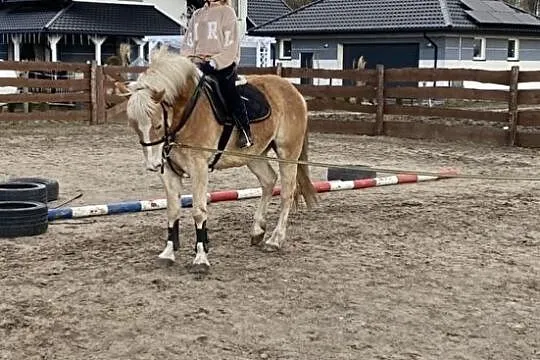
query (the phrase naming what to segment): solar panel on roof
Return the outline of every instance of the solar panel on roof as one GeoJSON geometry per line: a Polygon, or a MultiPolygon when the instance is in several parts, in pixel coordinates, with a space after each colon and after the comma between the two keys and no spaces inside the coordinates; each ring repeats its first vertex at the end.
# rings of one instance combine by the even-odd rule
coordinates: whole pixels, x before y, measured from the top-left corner
{"type": "Polygon", "coordinates": [[[530,14],[524,13],[517,13],[515,14],[521,24],[528,25],[540,25],[540,20],[530,14]]]}
{"type": "Polygon", "coordinates": [[[497,18],[492,15],[492,13],[485,11],[471,11],[467,10],[465,12],[478,22],[482,23],[486,23],[495,24],[502,22],[497,18]]]}
{"type": "Polygon", "coordinates": [[[499,19],[501,23],[506,24],[520,24],[519,19],[515,17],[514,13],[504,12],[493,12],[492,14],[495,18],[499,19]]]}
{"type": "Polygon", "coordinates": [[[484,10],[489,10],[489,8],[493,10],[493,11],[502,12],[509,12],[514,13],[515,11],[504,3],[505,2],[497,1],[484,1],[483,4],[488,7],[488,9],[484,8],[484,10]]]}
{"type": "Polygon", "coordinates": [[[485,10],[485,6],[483,1],[479,0],[461,0],[462,3],[468,7],[473,10],[481,10],[479,11],[485,10]]]}

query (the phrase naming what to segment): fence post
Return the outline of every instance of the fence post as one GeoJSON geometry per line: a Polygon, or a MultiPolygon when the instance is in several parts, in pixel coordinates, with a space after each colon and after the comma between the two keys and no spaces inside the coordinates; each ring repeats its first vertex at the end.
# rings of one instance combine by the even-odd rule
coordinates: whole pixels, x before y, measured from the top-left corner
{"type": "Polygon", "coordinates": [[[282,77],[282,64],[281,62],[277,64],[276,73],[279,77],[282,77]]]}
{"type": "Polygon", "coordinates": [[[91,115],[90,124],[98,124],[98,103],[97,98],[98,94],[97,87],[98,86],[97,79],[97,64],[95,60],[91,62],[90,75],[90,89],[91,87],[90,94],[91,100],[90,109],[91,115]]]}
{"type": "Polygon", "coordinates": [[[97,123],[106,123],[105,94],[105,86],[104,79],[105,79],[104,75],[103,66],[96,66],[96,95],[97,117],[97,123]]]}
{"type": "Polygon", "coordinates": [[[384,131],[384,104],[385,100],[384,93],[384,65],[379,64],[376,66],[377,72],[377,98],[376,121],[376,135],[383,135],[384,131]]]}
{"type": "Polygon", "coordinates": [[[509,104],[508,108],[509,120],[509,128],[507,140],[507,146],[514,146],[516,138],[517,132],[517,127],[519,114],[518,109],[518,94],[519,72],[519,66],[512,66],[511,71],[510,83],[509,88],[509,104]]]}

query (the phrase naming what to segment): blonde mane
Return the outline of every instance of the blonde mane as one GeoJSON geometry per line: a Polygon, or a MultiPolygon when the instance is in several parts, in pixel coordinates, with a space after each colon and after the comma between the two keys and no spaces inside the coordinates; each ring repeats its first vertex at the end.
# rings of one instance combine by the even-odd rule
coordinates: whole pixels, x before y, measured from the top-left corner
{"type": "Polygon", "coordinates": [[[164,99],[168,104],[173,104],[186,84],[188,79],[193,78],[197,79],[199,77],[196,66],[187,58],[176,53],[170,52],[166,47],[162,47],[152,54],[150,64],[146,72],[141,74],[135,83],[129,86],[131,89],[135,89],[129,100],[128,115],[133,118],[138,118],[143,115],[149,115],[158,108],[151,98],[151,90],[160,91],[165,90],[164,99]]]}

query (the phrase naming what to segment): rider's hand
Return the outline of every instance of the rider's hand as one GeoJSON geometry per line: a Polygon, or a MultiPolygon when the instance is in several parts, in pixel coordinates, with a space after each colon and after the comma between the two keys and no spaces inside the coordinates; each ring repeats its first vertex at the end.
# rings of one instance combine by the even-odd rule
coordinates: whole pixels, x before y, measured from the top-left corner
{"type": "Polygon", "coordinates": [[[212,62],[216,63],[215,62],[214,60],[209,60],[211,61],[206,61],[201,63],[200,66],[201,71],[205,73],[206,74],[211,73],[215,71],[215,65],[214,65],[213,67],[212,62]]]}

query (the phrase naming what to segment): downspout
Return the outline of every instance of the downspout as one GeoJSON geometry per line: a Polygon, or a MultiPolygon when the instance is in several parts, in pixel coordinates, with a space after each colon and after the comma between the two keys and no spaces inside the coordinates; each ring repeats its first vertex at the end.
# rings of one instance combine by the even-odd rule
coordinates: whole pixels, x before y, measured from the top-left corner
{"type": "Polygon", "coordinates": [[[431,43],[434,49],[434,69],[438,68],[437,67],[438,59],[438,46],[431,38],[430,39],[424,31],[423,35],[425,39],[429,41],[430,45],[431,43]]]}
{"type": "MultiPolygon", "coordinates": [[[[438,59],[438,46],[431,38],[430,39],[424,31],[423,35],[426,40],[429,41],[430,44],[432,44],[434,51],[434,69],[437,69],[438,59]]],[[[433,82],[433,87],[436,87],[436,81],[433,82]]]]}

